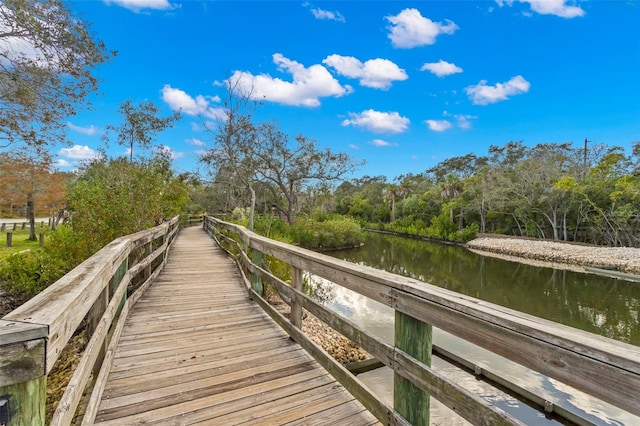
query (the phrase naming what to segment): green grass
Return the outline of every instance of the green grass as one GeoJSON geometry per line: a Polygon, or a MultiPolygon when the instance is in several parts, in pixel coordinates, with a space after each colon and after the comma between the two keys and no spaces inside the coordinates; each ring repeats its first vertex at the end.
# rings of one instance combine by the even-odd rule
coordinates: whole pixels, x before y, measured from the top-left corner
{"type": "MultiPolygon", "coordinates": [[[[34,250],[39,249],[39,241],[28,241],[29,233],[29,229],[20,230],[20,223],[15,231],[12,230],[12,225],[7,225],[7,229],[1,232],[0,233],[0,261],[5,258],[15,253],[29,249],[34,250]],[[7,247],[6,243],[7,241],[7,233],[12,232],[12,247],[7,247]]],[[[36,233],[36,237],[37,239],[42,231],[46,233],[50,232],[49,227],[42,227],[38,223],[36,233]]]]}

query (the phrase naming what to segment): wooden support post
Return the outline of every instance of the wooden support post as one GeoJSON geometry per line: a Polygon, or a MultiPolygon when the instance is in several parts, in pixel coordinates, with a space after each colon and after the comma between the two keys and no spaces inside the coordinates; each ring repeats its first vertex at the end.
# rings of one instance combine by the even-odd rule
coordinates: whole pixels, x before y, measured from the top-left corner
{"type": "MultiPolygon", "coordinates": [[[[95,301],[87,316],[88,323],[87,326],[87,340],[91,339],[105,312],[109,302],[109,289],[107,285],[105,287],[95,301]]],[[[107,340],[105,339],[100,350],[92,371],[96,377],[100,370],[106,352],[107,340]]]]}
{"type": "MultiPolygon", "coordinates": [[[[263,288],[262,279],[261,275],[252,272],[251,281],[253,290],[260,295],[263,295],[263,288]]],[[[254,264],[259,267],[262,267],[263,263],[262,258],[262,253],[256,249],[252,249],[251,254],[251,259],[254,264]]]]}
{"type": "MultiPolygon", "coordinates": [[[[147,257],[153,253],[153,241],[152,241],[148,243],[147,243],[145,251],[145,257],[147,257]]],[[[145,268],[144,279],[145,280],[149,278],[151,276],[152,272],[152,265],[150,262],[149,265],[145,268]]],[[[162,238],[164,241],[164,235],[162,238]]]]}
{"type": "Polygon", "coordinates": [[[12,232],[7,232],[6,242],[6,246],[8,247],[12,247],[12,232]]]}
{"type": "Polygon", "coordinates": [[[6,228],[6,223],[2,223],[0,226],[0,231],[4,231],[6,228]]]}
{"type": "MultiPolygon", "coordinates": [[[[291,311],[290,320],[293,325],[298,328],[302,330],[302,307],[299,300],[297,296],[294,296],[291,301],[291,311]]],[[[291,286],[295,289],[300,291],[302,290],[303,274],[302,270],[293,266],[291,268],[291,286]]]]}
{"type": "Polygon", "coordinates": [[[39,244],[40,246],[44,246],[45,239],[45,235],[44,233],[40,233],[39,236],[39,244]]]}
{"type": "Polygon", "coordinates": [[[23,231],[26,227],[26,222],[22,222],[21,228],[23,231]]]}
{"type": "MultiPolygon", "coordinates": [[[[113,276],[110,281],[109,286],[108,300],[110,300],[113,295],[116,291],[129,268],[129,260],[127,257],[118,268],[115,272],[113,276]]],[[[127,297],[127,291],[124,291],[121,303],[118,309],[116,317],[120,313],[126,301],[127,297]]]]}
{"type": "Polygon", "coordinates": [[[0,423],[15,426],[45,426],[46,376],[45,348],[48,329],[46,325],[42,325],[0,320],[0,384],[0,423]]]}
{"type": "Polygon", "coordinates": [[[17,229],[17,223],[14,223],[13,226],[13,231],[16,231],[17,229]]]}
{"type": "MultiPolygon", "coordinates": [[[[395,346],[428,366],[431,366],[432,336],[432,326],[395,310],[395,346]]],[[[428,394],[400,375],[395,372],[394,377],[394,409],[399,413],[410,423],[414,426],[428,426],[430,418],[430,398],[428,394]]]]}

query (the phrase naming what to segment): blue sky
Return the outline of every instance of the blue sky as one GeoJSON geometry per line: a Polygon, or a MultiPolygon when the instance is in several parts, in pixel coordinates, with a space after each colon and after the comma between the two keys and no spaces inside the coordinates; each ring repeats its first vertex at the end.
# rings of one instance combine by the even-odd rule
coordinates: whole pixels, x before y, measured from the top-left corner
{"type": "MultiPolygon", "coordinates": [[[[470,153],[485,154],[489,145],[501,145],[515,139],[530,145],[542,142],[590,141],[627,148],[640,138],[640,1],[566,1],[562,0],[478,1],[343,1],[339,2],[255,1],[94,0],[69,3],[72,10],[93,24],[94,31],[118,56],[99,70],[102,96],[96,96],[93,111],[85,111],[69,119],[69,135],[75,146],[59,150],[59,167],[68,171],[101,146],[100,137],[107,125],[118,123],[117,106],[128,98],[135,102],[150,100],[161,106],[164,115],[181,108],[184,116],[176,126],[160,135],[157,142],[171,150],[177,171],[207,172],[198,161],[198,153],[211,146],[212,135],[203,130],[202,123],[219,116],[226,78],[236,78],[265,100],[256,117],[260,120],[277,119],[281,128],[292,136],[300,133],[317,140],[319,146],[346,153],[367,163],[355,175],[385,175],[390,179],[405,173],[419,173],[449,157],[470,153]]],[[[110,146],[109,155],[126,155],[122,146],[110,146]]]]}

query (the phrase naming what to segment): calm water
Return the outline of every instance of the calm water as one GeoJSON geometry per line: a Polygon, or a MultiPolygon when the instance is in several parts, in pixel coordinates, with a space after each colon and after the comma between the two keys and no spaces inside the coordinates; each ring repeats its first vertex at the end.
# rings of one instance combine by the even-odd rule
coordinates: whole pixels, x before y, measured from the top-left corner
{"type": "Polygon", "coordinates": [[[597,275],[527,265],[479,255],[460,247],[373,233],[366,233],[365,245],[361,248],[334,252],[327,254],[343,259],[414,278],[450,290],[563,324],[628,343],[640,346],[640,283],[619,280],[597,275]]]}
{"type": "MultiPolygon", "coordinates": [[[[635,345],[640,346],[640,283],[619,280],[596,275],[539,267],[478,255],[463,248],[368,232],[362,248],[327,253],[338,258],[407,276],[460,293],[553,321],[635,345]]],[[[434,328],[434,343],[537,394],[596,425],[640,425],[639,418],[538,373],[534,372],[442,331],[434,328]]],[[[394,315],[391,308],[317,277],[308,277],[317,297],[330,307],[370,332],[393,344],[394,315]]],[[[443,365],[436,368],[446,376],[518,418],[526,424],[551,426],[557,423],[510,396],[499,392],[455,368],[443,365]]],[[[362,378],[368,386],[379,390],[381,396],[389,398],[393,388],[391,370],[380,369],[365,374],[362,378]]],[[[462,424],[449,419],[445,409],[440,415],[432,411],[432,417],[448,419],[443,424],[462,424]]]]}

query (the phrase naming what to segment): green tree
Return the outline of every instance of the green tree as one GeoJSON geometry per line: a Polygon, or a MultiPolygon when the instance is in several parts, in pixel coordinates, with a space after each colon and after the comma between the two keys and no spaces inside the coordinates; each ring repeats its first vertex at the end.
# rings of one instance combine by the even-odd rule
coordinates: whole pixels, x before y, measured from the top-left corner
{"type": "Polygon", "coordinates": [[[119,236],[130,234],[160,224],[163,219],[171,217],[183,211],[189,200],[187,186],[183,175],[175,175],[165,158],[158,157],[138,162],[130,162],[123,158],[96,160],[80,169],[78,180],[71,186],[68,194],[74,232],[77,236],[78,244],[83,245],[83,255],[88,256],[119,236]]]}
{"type": "Polygon", "coordinates": [[[273,123],[264,123],[257,128],[257,142],[250,154],[253,159],[256,170],[256,180],[260,181],[271,195],[272,206],[285,216],[290,225],[294,224],[301,194],[313,192],[341,179],[345,175],[355,170],[360,164],[355,162],[347,153],[335,153],[328,149],[319,149],[314,140],[299,134],[292,143],[288,135],[283,132],[273,123]]]}
{"type": "Polygon", "coordinates": [[[209,117],[203,117],[203,123],[206,129],[213,134],[213,148],[209,150],[199,159],[211,168],[216,182],[222,189],[226,199],[234,195],[240,195],[234,188],[241,187],[250,193],[248,229],[253,230],[256,201],[256,166],[254,153],[257,148],[257,130],[252,120],[259,103],[253,100],[252,90],[244,91],[240,84],[240,79],[228,79],[226,98],[223,103],[224,114],[218,115],[212,123],[209,117]]]}
{"type": "Polygon", "coordinates": [[[94,68],[109,59],[115,52],[107,53],[104,43],[94,37],[89,24],[71,13],[62,0],[5,0],[0,3],[0,145],[5,147],[18,142],[40,148],[66,141],[65,119],[74,115],[79,107],[88,104],[88,94],[96,91],[99,81],[92,73],[94,68]]]}
{"type": "MultiPolygon", "coordinates": [[[[131,100],[127,100],[119,106],[118,111],[122,116],[123,120],[119,125],[107,125],[107,130],[116,133],[116,141],[119,145],[124,146],[129,148],[130,162],[133,161],[134,144],[136,144],[143,149],[151,148],[153,140],[157,134],[173,126],[177,120],[179,120],[181,115],[179,111],[175,112],[170,116],[166,117],[158,117],[159,109],[152,101],[140,102],[135,106],[131,100]]],[[[103,136],[103,140],[108,143],[109,137],[108,133],[103,136]]]]}

